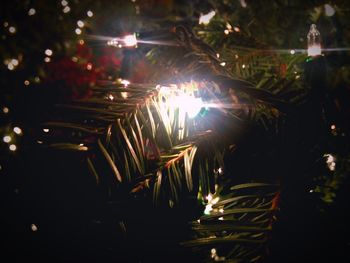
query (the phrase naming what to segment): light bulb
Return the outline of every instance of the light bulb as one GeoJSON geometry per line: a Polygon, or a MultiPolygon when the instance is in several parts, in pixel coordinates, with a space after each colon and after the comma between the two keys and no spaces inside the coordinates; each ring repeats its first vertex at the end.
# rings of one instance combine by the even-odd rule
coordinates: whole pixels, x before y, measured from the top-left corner
{"type": "Polygon", "coordinates": [[[125,46],[130,46],[128,47],[135,46],[137,45],[137,42],[136,35],[134,34],[130,35],[126,35],[123,40],[125,44],[125,46]]]}
{"type": "Polygon", "coordinates": [[[321,37],[320,33],[317,29],[315,24],[310,25],[310,29],[307,35],[308,45],[308,56],[316,56],[321,55],[321,37]]]}
{"type": "Polygon", "coordinates": [[[331,5],[327,4],[325,4],[324,7],[326,16],[330,16],[329,17],[334,15],[335,14],[335,10],[331,5]]]}
{"type": "Polygon", "coordinates": [[[211,19],[215,16],[215,11],[211,10],[213,11],[211,11],[207,14],[203,15],[204,14],[201,14],[199,20],[199,24],[203,24],[205,25],[209,24],[211,19]]]}

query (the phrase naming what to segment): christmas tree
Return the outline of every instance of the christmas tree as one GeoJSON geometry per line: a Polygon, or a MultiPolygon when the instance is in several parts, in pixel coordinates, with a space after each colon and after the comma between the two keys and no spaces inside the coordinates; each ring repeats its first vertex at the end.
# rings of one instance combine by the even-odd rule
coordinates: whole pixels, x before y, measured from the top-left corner
{"type": "Polygon", "coordinates": [[[345,213],[349,195],[349,107],[349,22],[346,17],[350,9],[348,1],[272,1],[268,3],[249,1],[159,1],[59,1],[50,3],[39,1],[4,1],[2,11],[1,80],[2,84],[1,109],[1,187],[5,252],[3,256],[13,262],[25,260],[68,262],[72,261],[113,262],[283,262],[332,260],[338,262],[348,262],[349,217],[345,213]]]}

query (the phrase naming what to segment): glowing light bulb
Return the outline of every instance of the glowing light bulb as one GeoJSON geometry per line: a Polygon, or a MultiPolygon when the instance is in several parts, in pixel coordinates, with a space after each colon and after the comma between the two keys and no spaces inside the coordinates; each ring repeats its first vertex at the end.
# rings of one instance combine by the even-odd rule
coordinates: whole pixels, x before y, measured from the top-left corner
{"type": "Polygon", "coordinates": [[[71,10],[69,6],[65,6],[63,10],[64,14],[65,13],[71,12],[69,11],[71,10]]]}
{"type": "Polygon", "coordinates": [[[47,49],[46,48],[45,53],[47,56],[51,56],[53,53],[51,49],[47,49]]]}
{"type": "Polygon", "coordinates": [[[13,34],[16,32],[16,28],[12,26],[10,28],[9,26],[9,31],[12,35],[13,34]]]}
{"type": "Polygon", "coordinates": [[[125,46],[130,46],[128,47],[135,46],[137,45],[137,39],[135,34],[131,34],[133,35],[126,35],[123,40],[125,44],[125,46]]]}
{"type": "Polygon", "coordinates": [[[48,134],[49,130],[48,128],[44,128],[43,130],[46,134],[47,132],[48,134]]]}
{"type": "Polygon", "coordinates": [[[82,31],[80,28],[76,28],[75,31],[76,34],[79,35],[83,32],[82,31]]]}
{"type": "Polygon", "coordinates": [[[48,63],[51,61],[50,57],[45,57],[44,60],[47,64],[48,63]]]}
{"type": "Polygon", "coordinates": [[[90,63],[88,63],[86,67],[87,69],[88,70],[92,70],[92,64],[90,63]]]}
{"type": "Polygon", "coordinates": [[[67,6],[68,4],[69,3],[65,0],[62,0],[61,3],[62,6],[67,6]]]}
{"type": "Polygon", "coordinates": [[[18,127],[14,127],[13,130],[15,133],[19,135],[22,134],[22,129],[18,127]]]}
{"type": "Polygon", "coordinates": [[[224,32],[224,34],[228,35],[230,32],[228,29],[225,29],[224,32]]]}
{"type": "Polygon", "coordinates": [[[36,12],[37,11],[33,8],[31,8],[30,10],[29,8],[28,15],[30,16],[34,15],[36,12]]]}
{"type": "Polygon", "coordinates": [[[307,35],[308,45],[308,56],[316,56],[321,55],[321,37],[320,33],[317,29],[315,24],[310,25],[310,29],[307,35]]]}
{"type": "Polygon", "coordinates": [[[7,107],[3,107],[3,113],[7,114],[8,112],[9,114],[9,108],[7,107]]]}
{"type": "Polygon", "coordinates": [[[9,147],[10,150],[12,151],[16,151],[17,149],[16,145],[15,144],[11,144],[9,147]]]}
{"type": "Polygon", "coordinates": [[[247,4],[245,0],[240,0],[240,3],[243,8],[246,8],[247,6],[247,4]]]}
{"type": "Polygon", "coordinates": [[[6,143],[7,143],[11,142],[12,138],[9,136],[7,135],[3,137],[3,141],[6,143]]]}
{"type": "Polygon", "coordinates": [[[79,21],[78,19],[77,24],[80,28],[84,27],[84,22],[80,20],[79,21]]]}
{"type": "Polygon", "coordinates": [[[38,231],[38,227],[34,224],[31,224],[31,230],[34,232],[38,231]]]}
{"type": "Polygon", "coordinates": [[[93,15],[93,12],[90,10],[87,11],[87,16],[90,17],[94,16],[93,15]]]}
{"type": "Polygon", "coordinates": [[[199,20],[199,24],[203,24],[206,25],[210,23],[210,21],[215,15],[216,14],[215,11],[211,10],[213,11],[211,11],[207,14],[203,15],[205,14],[201,14],[199,20]]]}
{"type": "Polygon", "coordinates": [[[30,84],[29,80],[25,80],[24,83],[25,86],[31,85],[30,84]]]}
{"type": "Polygon", "coordinates": [[[290,49],[290,54],[294,55],[295,54],[295,50],[293,48],[291,51],[290,49]]]}
{"type": "Polygon", "coordinates": [[[331,5],[327,4],[325,4],[324,7],[326,16],[330,16],[329,17],[334,15],[335,14],[335,10],[331,5]]]}

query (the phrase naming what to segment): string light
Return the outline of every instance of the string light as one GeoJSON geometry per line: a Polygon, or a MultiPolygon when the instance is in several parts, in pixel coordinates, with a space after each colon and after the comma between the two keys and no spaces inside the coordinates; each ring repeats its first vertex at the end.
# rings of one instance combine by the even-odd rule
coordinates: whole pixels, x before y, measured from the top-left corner
{"type": "Polygon", "coordinates": [[[93,12],[90,10],[87,11],[87,16],[90,17],[94,16],[93,15],[93,12]]]}
{"type": "Polygon", "coordinates": [[[75,31],[76,34],[79,35],[83,32],[82,31],[80,28],[76,28],[75,31]]]}
{"type": "Polygon", "coordinates": [[[9,114],[9,108],[7,107],[3,107],[3,113],[7,114],[8,112],[9,114]]]}
{"type": "Polygon", "coordinates": [[[331,124],[331,130],[335,130],[336,128],[337,127],[333,124],[332,126],[331,124]]]}
{"type": "Polygon", "coordinates": [[[11,144],[9,147],[10,150],[12,151],[16,151],[17,150],[17,146],[15,144],[11,144]]]}
{"type": "Polygon", "coordinates": [[[7,143],[11,142],[12,138],[9,136],[7,135],[3,137],[3,141],[6,143],[7,143]]]}
{"type": "Polygon", "coordinates": [[[203,24],[206,25],[210,23],[210,21],[215,15],[216,14],[215,11],[211,10],[213,11],[211,11],[208,13],[204,15],[205,14],[201,14],[199,20],[199,24],[203,24]]]}
{"type": "Polygon", "coordinates": [[[334,171],[336,167],[336,158],[331,154],[325,154],[324,157],[327,157],[326,162],[327,165],[330,171],[334,171]]]}
{"type": "Polygon", "coordinates": [[[240,0],[241,7],[246,8],[247,6],[247,4],[245,0],[240,0]]]}
{"type": "Polygon", "coordinates": [[[317,29],[315,24],[310,25],[310,29],[307,35],[308,45],[308,56],[316,56],[321,55],[321,37],[320,33],[317,29]]]}
{"type": "Polygon", "coordinates": [[[295,54],[295,50],[293,48],[291,51],[290,49],[290,54],[294,55],[295,54]]]}
{"type": "Polygon", "coordinates": [[[220,64],[221,66],[225,66],[226,64],[226,62],[221,62],[220,64]]]}
{"type": "Polygon", "coordinates": [[[48,63],[51,61],[50,57],[45,57],[44,60],[47,64],[48,63]]]}
{"type": "Polygon", "coordinates": [[[47,49],[46,48],[45,53],[47,56],[51,56],[53,53],[51,49],[47,49]]]}
{"type": "Polygon", "coordinates": [[[80,20],[79,21],[78,19],[77,24],[80,28],[84,27],[84,22],[80,20]]]}
{"type": "Polygon", "coordinates": [[[63,12],[66,13],[70,12],[70,10],[71,10],[69,6],[65,6],[63,9],[63,12]]]}
{"type": "Polygon", "coordinates": [[[229,30],[225,29],[227,30],[224,30],[224,33],[227,35],[230,33],[229,30]]]}
{"type": "Polygon", "coordinates": [[[9,32],[12,34],[16,33],[16,28],[14,26],[10,26],[12,27],[9,27],[9,32]]]}
{"type": "Polygon", "coordinates": [[[108,99],[110,99],[112,102],[114,100],[114,96],[111,94],[109,94],[108,99]]]}
{"type": "Polygon", "coordinates": [[[238,32],[236,33],[240,32],[240,28],[236,26],[233,27],[233,28],[235,32],[238,32]]]}
{"type": "Polygon", "coordinates": [[[34,232],[38,231],[38,227],[34,224],[31,224],[31,230],[34,232]]]}
{"type": "Polygon", "coordinates": [[[65,0],[62,0],[61,3],[62,6],[67,6],[68,4],[69,3],[65,0]]]}
{"type": "Polygon", "coordinates": [[[14,127],[13,130],[17,135],[23,134],[22,133],[22,129],[18,127],[14,127]]]}
{"type": "Polygon", "coordinates": [[[30,84],[29,80],[25,80],[24,83],[25,86],[31,85],[30,84]]]}
{"type": "Polygon", "coordinates": [[[5,27],[7,27],[9,25],[8,22],[5,21],[3,25],[5,27]]]}
{"type": "Polygon", "coordinates": [[[130,47],[132,46],[136,46],[137,44],[137,39],[135,34],[131,34],[133,35],[126,35],[123,40],[123,42],[126,44],[124,45],[130,47]]]}
{"type": "Polygon", "coordinates": [[[90,63],[88,63],[86,67],[87,69],[88,70],[92,70],[92,64],[90,63]]]}
{"type": "Polygon", "coordinates": [[[36,12],[37,11],[33,8],[31,8],[30,10],[29,8],[28,15],[30,16],[34,15],[36,12]]]}
{"type": "Polygon", "coordinates": [[[335,10],[331,5],[327,4],[325,4],[324,7],[326,16],[329,16],[330,17],[334,15],[335,14],[335,10]]]}
{"type": "Polygon", "coordinates": [[[46,134],[47,132],[48,134],[49,130],[48,128],[44,128],[43,130],[46,134]]]}

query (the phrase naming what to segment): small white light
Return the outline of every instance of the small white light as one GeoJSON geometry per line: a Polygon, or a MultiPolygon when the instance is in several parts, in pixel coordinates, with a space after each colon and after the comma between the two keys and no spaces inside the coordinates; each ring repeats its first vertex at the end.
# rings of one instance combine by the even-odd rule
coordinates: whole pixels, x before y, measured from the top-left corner
{"type": "Polygon", "coordinates": [[[46,134],[47,132],[48,134],[49,130],[48,128],[44,128],[43,130],[46,134]]]}
{"type": "Polygon", "coordinates": [[[9,63],[7,66],[10,71],[14,70],[15,67],[14,66],[12,63],[9,63]]]}
{"type": "Polygon", "coordinates": [[[7,143],[11,142],[12,138],[9,136],[7,135],[3,137],[3,141],[6,143],[7,143]]]}
{"type": "Polygon", "coordinates": [[[38,227],[34,224],[31,224],[31,230],[34,232],[38,231],[38,227]]]}
{"type": "Polygon", "coordinates": [[[13,34],[16,32],[16,28],[12,26],[10,27],[9,28],[9,32],[13,34]]]}
{"type": "Polygon", "coordinates": [[[127,80],[122,80],[120,81],[121,83],[122,84],[124,85],[127,86],[131,83],[127,80]]]}
{"type": "Polygon", "coordinates": [[[12,151],[16,151],[17,148],[15,144],[11,144],[9,147],[10,150],[12,151]]]}
{"type": "Polygon", "coordinates": [[[227,35],[231,32],[227,29],[223,31],[225,32],[224,33],[227,35]]]}
{"type": "Polygon", "coordinates": [[[325,11],[326,16],[330,16],[329,17],[334,15],[335,14],[335,10],[331,5],[327,4],[324,5],[325,11]]]}
{"type": "Polygon", "coordinates": [[[3,113],[7,114],[8,112],[9,114],[9,108],[7,107],[3,107],[3,113]]]}
{"type": "Polygon", "coordinates": [[[247,6],[247,4],[245,0],[240,0],[241,7],[246,8],[247,6]]]}
{"type": "Polygon", "coordinates": [[[47,49],[46,48],[45,53],[47,56],[51,56],[53,53],[51,49],[47,49]]]}
{"type": "Polygon", "coordinates": [[[217,219],[221,221],[225,219],[223,217],[219,217],[219,218],[217,219]]]}
{"type": "Polygon", "coordinates": [[[235,32],[238,32],[236,33],[240,32],[240,28],[236,26],[233,27],[233,28],[235,32]]]}
{"type": "Polygon", "coordinates": [[[224,209],[220,208],[222,209],[219,209],[220,214],[221,213],[224,213],[224,209]]]}
{"type": "Polygon", "coordinates": [[[69,11],[71,10],[69,6],[65,6],[63,10],[64,14],[65,13],[71,12],[69,11]]]}
{"type": "Polygon", "coordinates": [[[29,8],[28,15],[30,16],[34,15],[36,12],[37,11],[33,8],[31,8],[30,10],[29,8]]]}
{"type": "Polygon", "coordinates": [[[94,16],[93,15],[93,12],[90,10],[87,11],[87,16],[90,17],[94,16]]]}
{"type": "Polygon", "coordinates": [[[331,124],[331,130],[335,130],[336,128],[337,127],[333,124],[332,126],[331,124]]]}
{"type": "Polygon", "coordinates": [[[25,80],[24,83],[25,86],[31,85],[30,84],[29,80],[25,80]]]}
{"type": "Polygon", "coordinates": [[[14,66],[18,66],[19,62],[17,59],[12,59],[11,62],[14,66]]]}
{"type": "Polygon", "coordinates": [[[294,55],[295,54],[295,50],[293,48],[291,51],[290,49],[290,54],[294,55]]]}
{"type": "Polygon", "coordinates": [[[80,20],[79,21],[78,19],[77,24],[80,28],[84,27],[84,22],[80,20]]]}
{"type": "Polygon", "coordinates": [[[310,25],[310,29],[307,35],[308,45],[308,56],[316,56],[321,55],[321,37],[320,33],[317,29],[315,24],[310,25]]]}
{"type": "Polygon", "coordinates": [[[76,34],[79,35],[83,32],[82,31],[80,28],[76,28],[75,31],[76,34]]]}
{"type": "Polygon", "coordinates": [[[125,46],[136,46],[137,44],[137,42],[136,35],[134,34],[130,35],[126,35],[123,40],[125,44],[125,46]]]}
{"type": "Polygon", "coordinates": [[[45,57],[44,60],[47,64],[48,63],[51,61],[50,57],[45,57]]]}
{"type": "Polygon", "coordinates": [[[13,130],[15,133],[19,135],[23,133],[22,132],[21,128],[17,127],[14,127],[13,130]]]}
{"type": "Polygon", "coordinates": [[[92,70],[92,64],[90,63],[88,63],[86,67],[87,69],[88,70],[92,70]]]}
{"type": "Polygon", "coordinates": [[[34,78],[35,82],[39,83],[40,82],[40,78],[37,76],[34,78]]]}
{"type": "Polygon", "coordinates": [[[111,94],[110,93],[108,97],[112,102],[114,100],[114,96],[111,94]]]}
{"type": "Polygon", "coordinates": [[[226,62],[221,62],[220,65],[224,67],[226,64],[226,62]]]}
{"type": "Polygon", "coordinates": [[[210,21],[215,15],[216,14],[215,11],[211,10],[213,11],[211,11],[207,14],[203,15],[205,14],[201,14],[199,20],[199,24],[203,24],[206,25],[210,23],[210,21]]]}
{"type": "Polygon", "coordinates": [[[243,63],[242,68],[245,69],[246,67],[245,63],[244,65],[243,63]]]}
{"type": "Polygon", "coordinates": [[[216,57],[219,58],[220,58],[220,54],[218,53],[216,53],[216,57]]]}
{"type": "Polygon", "coordinates": [[[65,0],[62,0],[61,3],[62,6],[67,6],[68,4],[69,3],[65,0]]]}

